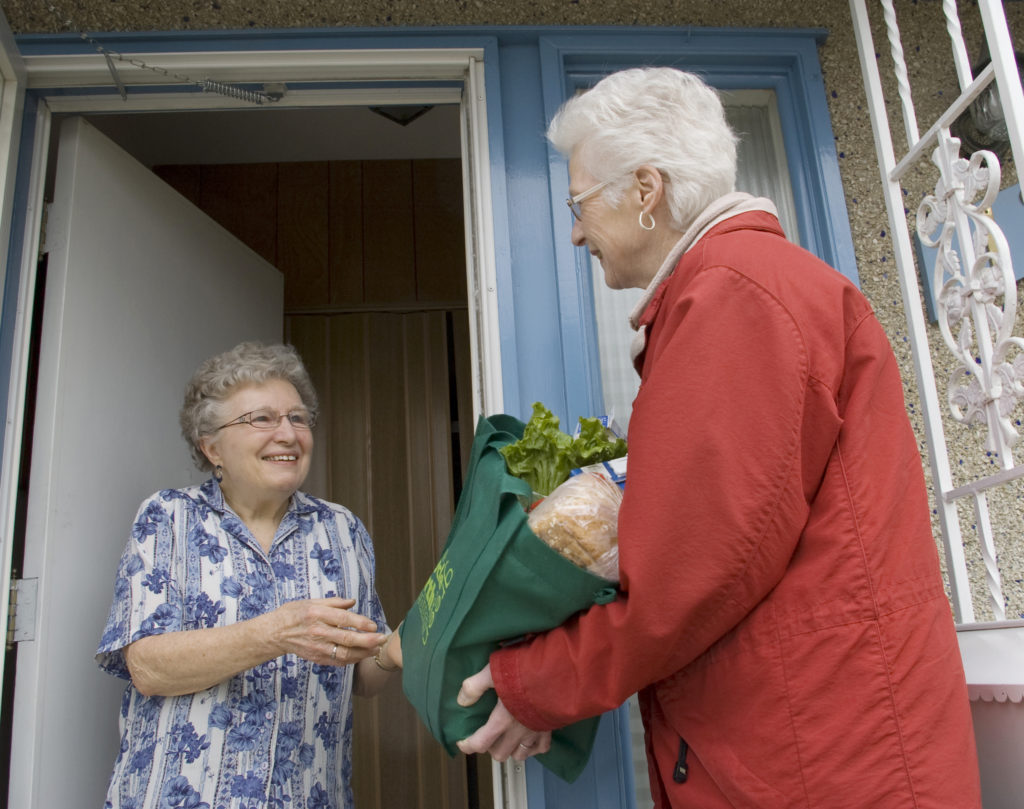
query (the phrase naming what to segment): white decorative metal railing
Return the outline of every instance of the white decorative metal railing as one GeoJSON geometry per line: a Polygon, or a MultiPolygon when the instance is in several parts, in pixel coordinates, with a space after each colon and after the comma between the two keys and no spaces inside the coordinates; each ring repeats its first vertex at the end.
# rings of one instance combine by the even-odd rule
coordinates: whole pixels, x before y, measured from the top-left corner
{"type": "Polygon", "coordinates": [[[944,544],[955,619],[962,624],[976,623],[958,509],[961,504],[971,504],[991,612],[997,621],[1004,621],[1006,613],[989,500],[989,492],[1024,476],[1024,466],[1016,463],[1011,449],[1019,437],[1012,417],[1024,397],[1024,339],[1012,334],[1017,317],[1017,288],[1007,239],[989,212],[1000,188],[1000,163],[995,153],[983,150],[961,157],[961,141],[949,129],[992,84],[997,92],[1016,166],[1024,166],[1024,94],[1002,4],[997,0],[978,0],[990,63],[973,76],[955,1],[943,0],[942,7],[961,93],[920,137],[893,0],[880,0],[907,141],[907,152],[897,161],[865,0],[851,0],[851,9],[874,134],[920,394],[938,518],[944,544]],[[903,180],[928,154],[940,174],[933,193],[927,195],[918,208],[916,231],[923,245],[937,249],[935,267],[921,269],[931,273],[939,329],[952,371],[946,381],[946,406],[941,403],[917,277],[911,233],[904,207],[903,180]],[[984,450],[997,461],[998,471],[954,485],[944,427],[944,415],[956,424],[971,425],[986,431],[984,450]]]}

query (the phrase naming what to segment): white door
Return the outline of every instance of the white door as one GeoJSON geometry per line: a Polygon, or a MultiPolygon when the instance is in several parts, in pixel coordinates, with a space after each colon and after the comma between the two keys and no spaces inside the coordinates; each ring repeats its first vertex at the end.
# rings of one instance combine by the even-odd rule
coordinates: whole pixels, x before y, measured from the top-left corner
{"type": "Polygon", "coordinates": [[[48,218],[46,241],[49,255],[32,452],[23,579],[37,579],[38,607],[33,640],[18,644],[9,805],[21,809],[101,806],[117,746],[117,716],[124,683],[99,671],[92,658],[105,624],[116,565],[140,500],[158,489],[199,481],[176,421],[185,383],[200,360],[243,339],[281,340],[284,282],[277,271],[80,118],[65,121],[60,136],[54,199],[48,218]]]}

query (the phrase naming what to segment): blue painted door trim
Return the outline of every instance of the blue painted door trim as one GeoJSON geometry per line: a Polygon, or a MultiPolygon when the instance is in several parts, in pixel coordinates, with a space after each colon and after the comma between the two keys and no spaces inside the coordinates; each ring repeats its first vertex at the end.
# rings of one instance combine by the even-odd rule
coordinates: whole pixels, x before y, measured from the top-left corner
{"type": "MultiPolygon", "coordinates": [[[[38,100],[32,93],[26,93],[19,136],[20,140],[17,165],[14,177],[15,186],[11,217],[8,258],[0,307],[0,413],[6,425],[9,416],[8,405],[15,350],[15,324],[22,279],[20,269],[23,262],[24,239],[27,222],[30,172],[33,157],[31,147],[35,134],[38,100]]],[[[4,439],[5,433],[0,433],[0,444],[4,439]]]]}
{"type": "Polygon", "coordinates": [[[530,809],[635,809],[635,785],[631,764],[632,749],[627,706],[623,706],[602,716],[590,760],[576,782],[570,785],[548,771],[534,760],[528,760],[526,766],[527,802],[530,809]]]}

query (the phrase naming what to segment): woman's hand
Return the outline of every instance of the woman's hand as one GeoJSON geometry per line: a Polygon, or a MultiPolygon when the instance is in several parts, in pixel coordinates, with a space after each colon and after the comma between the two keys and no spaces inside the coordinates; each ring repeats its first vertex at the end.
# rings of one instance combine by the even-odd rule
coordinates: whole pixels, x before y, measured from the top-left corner
{"type": "MultiPolygon", "coordinates": [[[[503,762],[510,757],[518,761],[523,761],[531,756],[548,752],[551,745],[551,731],[536,732],[517,721],[504,706],[499,698],[486,723],[466,739],[457,742],[458,747],[464,754],[489,753],[496,761],[503,762]]],[[[465,707],[476,703],[487,690],[495,688],[488,663],[483,670],[463,681],[457,700],[458,704],[465,707]]]]}
{"type": "Polygon", "coordinates": [[[124,647],[125,660],[135,686],[142,694],[168,696],[199,692],[263,663],[289,653],[322,665],[349,665],[373,656],[385,638],[370,619],[348,610],[355,604],[354,599],[332,598],[289,602],[269,613],[225,626],[172,632],[142,638],[124,647]]]}
{"type": "Polygon", "coordinates": [[[269,633],[279,650],[279,655],[289,653],[321,665],[349,665],[374,655],[388,636],[377,631],[375,623],[365,616],[348,611],[355,603],[354,599],[335,597],[331,598],[287,602],[266,616],[271,623],[269,633]]]}

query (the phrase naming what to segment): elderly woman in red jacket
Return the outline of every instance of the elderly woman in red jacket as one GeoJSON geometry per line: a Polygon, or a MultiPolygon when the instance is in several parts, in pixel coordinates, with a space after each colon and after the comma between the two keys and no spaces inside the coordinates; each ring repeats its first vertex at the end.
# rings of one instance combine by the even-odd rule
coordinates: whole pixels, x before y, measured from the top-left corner
{"type": "Polygon", "coordinates": [[[863,809],[969,809],[980,806],[977,763],[965,680],[930,523],[921,459],[906,413],[897,360],[866,298],[843,276],[785,238],[770,201],[735,192],[735,141],[716,94],[695,76],[672,69],[634,69],[611,75],[561,109],[547,135],[569,161],[573,243],[599,258],[609,287],[647,290],[630,319],[638,334],[632,351],[641,382],[629,429],[629,474],[619,525],[621,596],[529,641],[494,652],[487,668],[465,682],[459,701],[471,703],[492,686],[500,699],[487,724],[460,744],[463,750],[521,759],[546,749],[550,730],[614,708],[638,691],[656,807],[863,809]]]}

